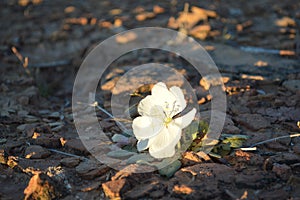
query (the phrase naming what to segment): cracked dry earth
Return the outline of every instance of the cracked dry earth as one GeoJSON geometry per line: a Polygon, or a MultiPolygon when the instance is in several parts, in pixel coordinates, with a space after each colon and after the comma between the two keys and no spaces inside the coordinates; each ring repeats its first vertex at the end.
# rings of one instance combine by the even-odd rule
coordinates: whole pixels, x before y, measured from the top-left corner
{"type": "MultiPolygon", "coordinates": [[[[0,94],[0,199],[118,199],[300,199],[300,137],[291,138],[287,137],[257,146],[257,151],[248,151],[236,150],[220,159],[210,157],[194,152],[187,152],[182,155],[181,168],[170,178],[163,177],[157,172],[138,174],[132,174],[112,169],[95,160],[82,144],[74,127],[70,103],[74,78],[81,62],[94,45],[120,31],[145,26],[176,27],[173,22],[184,8],[184,2],[178,1],[143,1],[143,5],[133,1],[71,1],[7,0],[0,2],[1,11],[0,50],[1,63],[0,94]],[[17,56],[23,56],[21,63],[17,56]],[[28,65],[25,69],[26,60],[28,56],[28,65]]],[[[297,123],[300,119],[300,62],[295,55],[284,56],[275,54],[242,51],[240,47],[247,45],[271,49],[288,50],[294,51],[297,45],[295,41],[297,26],[300,16],[300,4],[293,1],[253,1],[249,2],[189,1],[189,5],[215,12],[205,12],[206,20],[193,19],[200,13],[189,16],[189,34],[199,38],[199,42],[207,49],[224,77],[227,97],[227,113],[225,125],[222,133],[249,135],[244,145],[247,147],[258,142],[278,137],[299,133],[297,123]],[[195,24],[201,26],[193,31],[195,24]],[[207,28],[205,33],[197,31],[207,28]]],[[[151,62],[157,62],[171,65],[182,73],[192,85],[198,98],[201,111],[209,111],[211,97],[201,79],[191,71],[182,69],[187,63],[171,54],[154,51],[140,51],[135,54],[128,54],[114,63],[103,79],[99,91],[99,103],[105,107],[116,79],[135,65],[151,62]]],[[[105,131],[112,134],[121,131],[103,113],[99,113],[99,120],[105,131]]]]}

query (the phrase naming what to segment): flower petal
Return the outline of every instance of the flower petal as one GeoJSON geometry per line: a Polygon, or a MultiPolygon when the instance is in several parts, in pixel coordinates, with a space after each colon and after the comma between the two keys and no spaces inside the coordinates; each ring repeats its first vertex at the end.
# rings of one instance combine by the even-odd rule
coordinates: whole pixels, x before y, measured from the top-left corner
{"type": "Polygon", "coordinates": [[[157,104],[156,102],[157,98],[155,98],[151,95],[149,95],[140,101],[140,102],[138,106],[138,113],[143,116],[146,116],[159,118],[163,120],[164,116],[165,118],[163,111],[164,113],[162,106],[158,105],[157,104]]]}
{"type": "Polygon", "coordinates": [[[147,139],[152,137],[158,134],[163,127],[163,122],[158,118],[154,118],[146,116],[140,116],[142,117],[138,117],[133,120],[132,129],[133,127],[133,132],[135,136],[138,140],[147,139]]]}
{"type": "Polygon", "coordinates": [[[149,152],[151,156],[157,158],[161,158],[172,157],[175,153],[175,145],[179,142],[181,135],[181,128],[175,125],[169,124],[168,128],[164,127],[158,135],[152,138],[150,138],[149,143],[149,152]]]}
{"type": "Polygon", "coordinates": [[[185,109],[183,108],[185,108],[187,104],[186,103],[186,99],[185,101],[184,95],[182,91],[179,87],[175,86],[174,86],[170,88],[170,92],[175,96],[176,100],[176,101],[180,106],[180,111],[177,113],[175,113],[175,115],[177,114],[183,110],[185,109]]]}
{"type": "Polygon", "coordinates": [[[174,119],[175,124],[179,126],[182,129],[186,127],[191,123],[194,118],[196,113],[196,109],[194,107],[193,109],[184,115],[184,116],[176,118],[177,119],[174,119]]]}
{"type": "Polygon", "coordinates": [[[158,96],[161,95],[163,93],[169,92],[169,91],[165,83],[161,82],[156,83],[154,86],[153,86],[151,90],[151,94],[156,96],[157,94],[158,96]]]}
{"type": "Polygon", "coordinates": [[[147,139],[145,140],[139,140],[137,143],[137,147],[138,151],[142,151],[148,148],[149,146],[149,140],[147,139]]]}
{"type": "Polygon", "coordinates": [[[166,110],[166,106],[170,108],[169,109],[172,109],[173,107],[173,105],[176,101],[176,96],[171,93],[167,87],[165,83],[159,82],[158,83],[154,85],[151,91],[151,96],[153,96],[153,98],[154,104],[162,106],[164,110],[169,111],[168,110],[168,109],[166,110]]]}

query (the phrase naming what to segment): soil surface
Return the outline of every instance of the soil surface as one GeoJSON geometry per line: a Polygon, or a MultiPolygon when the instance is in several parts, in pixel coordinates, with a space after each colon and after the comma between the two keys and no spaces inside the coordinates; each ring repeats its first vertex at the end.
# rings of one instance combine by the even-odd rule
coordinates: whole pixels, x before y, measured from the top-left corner
{"type": "MultiPolygon", "coordinates": [[[[300,2],[291,0],[283,1],[268,0],[238,1],[188,1],[188,5],[181,1],[115,1],[105,1],[91,0],[86,1],[30,0],[6,0],[0,2],[1,11],[0,48],[0,180],[0,199],[121,199],[300,199],[300,137],[287,137],[300,132],[296,122],[300,121],[300,34],[300,2]],[[257,145],[257,151],[233,150],[221,158],[217,158],[190,151],[182,155],[181,166],[171,178],[163,177],[159,172],[137,174],[114,170],[100,163],[89,153],[81,142],[73,122],[71,103],[73,83],[77,71],[88,52],[100,42],[117,33],[134,28],[146,26],[164,27],[182,31],[195,38],[208,52],[215,62],[224,78],[227,101],[227,113],[225,126],[222,133],[245,135],[249,137],[242,146],[248,147],[258,142],[278,137],[287,136],[277,140],[257,145]]],[[[173,54],[154,50],[145,50],[123,56],[111,65],[100,85],[98,104],[105,108],[113,87],[118,78],[132,67],[143,63],[156,62],[167,64],[179,70],[191,84],[195,91],[201,111],[210,111],[211,97],[201,76],[188,69],[182,70],[187,63],[173,54]]],[[[106,133],[117,134],[119,130],[108,116],[99,111],[99,120],[106,133]]]]}

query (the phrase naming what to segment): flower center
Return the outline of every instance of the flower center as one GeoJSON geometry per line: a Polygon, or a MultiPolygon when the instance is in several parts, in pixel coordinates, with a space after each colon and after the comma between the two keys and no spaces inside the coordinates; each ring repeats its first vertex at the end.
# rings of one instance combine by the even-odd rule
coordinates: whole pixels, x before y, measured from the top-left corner
{"type": "Polygon", "coordinates": [[[168,126],[168,125],[172,120],[172,118],[170,117],[166,117],[164,120],[164,125],[167,126],[168,126]]]}

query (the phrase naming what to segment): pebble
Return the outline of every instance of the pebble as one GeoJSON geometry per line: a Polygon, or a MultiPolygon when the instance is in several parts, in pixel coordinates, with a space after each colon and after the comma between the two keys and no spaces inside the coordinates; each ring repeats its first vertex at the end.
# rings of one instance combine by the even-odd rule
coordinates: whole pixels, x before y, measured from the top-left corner
{"type": "MultiPolygon", "coordinates": [[[[220,86],[224,83],[226,83],[231,79],[228,77],[223,77],[217,74],[211,74],[204,76],[200,81],[200,83],[199,84],[206,90],[210,90],[208,89],[212,86],[220,86]]],[[[223,89],[225,89],[224,87],[223,89]]]]}
{"type": "Polygon", "coordinates": [[[47,157],[51,155],[51,153],[46,149],[38,145],[32,145],[28,147],[27,147],[25,151],[25,158],[36,159],[46,158],[47,157]]]}
{"type": "Polygon", "coordinates": [[[285,152],[283,153],[279,153],[275,155],[271,156],[265,160],[265,161],[264,165],[267,170],[271,170],[273,168],[273,164],[275,163],[291,165],[292,164],[299,163],[300,161],[300,156],[294,153],[285,152]]]}
{"type": "Polygon", "coordinates": [[[293,151],[298,154],[300,154],[300,144],[298,143],[293,146],[293,151]]]}
{"type": "Polygon", "coordinates": [[[258,114],[241,114],[236,117],[236,121],[242,125],[243,125],[247,128],[253,131],[256,131],[262,129],[267,128],[271,126],[270,122],[265,119],[265,118],[258,114]]]}
{"type": "Polygon", "coordinates": [[[282,85],[289,90],[293,92],[296,92],[300,90],[300,80],[286,80],[288,81],[284,81],[282,85]]]}
{"type": "Polygon", "coordinates": [[[76,167],[80,162],[80,159],[79,158],[71,157],[66,157],[68,158],[63,158],[60,162],[62,165],[70,168],[76,167]]]}
{"type": "Polygon", "coordinates": [[[154,181],[153,183],[149,184],[142,185],[138,185],[125,194],[125,197],[129,199],[138,199],[144,197],[146,195],[150,194],[153,189],[154,191],[154,189],[156,185],[154,181]]]}
{"type": "Polygon", "coordinates": [[[65,147],[69,149],[74,151],[75,153],[82,154],[82,153],[86,155],[89,154],[89,153],[85,147],[82,143],[80,139],[67,139],[66,144],[65,142],[64,147],[65,147]]]}
{"type": "Polygon", "coordinates": [[[292,174],[292,172],[291,167],[287,166],[289,165],[283,164],[274,163],[273,166],[272,170],[277,176],[283,180],[287,181],[292,174]]]}
{"type": "Polygon", "coordinates": [[[84,179],[90,180],[94,178],[104,174],[105,173],[111,169],[105,165],[101,165],[91,161],[84,161],[86,162],[81,162],[75,169],[78,174],[84,179]]]}
{"type": "Polygon", "coordinates": [[[7,156],[5,151],[3,150],[5,149],[0,149],[0,163],[2,164],[6,164],[7,162],[7,156]]]}
{"type": "Polygon", "coordinates": [[[21,96],[17,99],[18,103],[20,103],[22,105],[28,105],[29,103],[29,97],[27,96],[21,96]]]}
{"type": "Polygon", "coordinates": [[[120,194],[122,189],[125,190],[124,186],[126,185],[126,180],[124,179],[119,179],[117,180],[109,181],[105,183],[102,184],[102,188],[106,196],[110,199],[121,199],[121,194],[120,194]]]}
{"type": "Polygon", "coordinates": [[[25,196],[24,200],[31,199],[39,199],[41,198],[46,200],[51,199],[57,199],[60,195],[61,197],[61,193],[59,190],[60,186],[59,188],[56,183],[48,176],[44,174],[35,174],[30,180],[27,187],[25,188],[24,192],[25,196]]]}
{"type": "Polygon", "coordinates": [[[189,166],[194,165],[198,163],[201,163],[202,162],[201,158],[194,152],[190,151],[189,152],[185,152],[183,155],[183,157],[181,161],[183,166],[189,166]]]}
{"type": "Polygon", "coordinates": [[[47,136],[45,135],[41,136],[36,138],[37,139],[32,139],[32,143],[38,145],[49,148],[57,148],[61,147],[61,145],[60,138],[53,136],[55,137],[51,137],[52,135],[47,136]]]}

